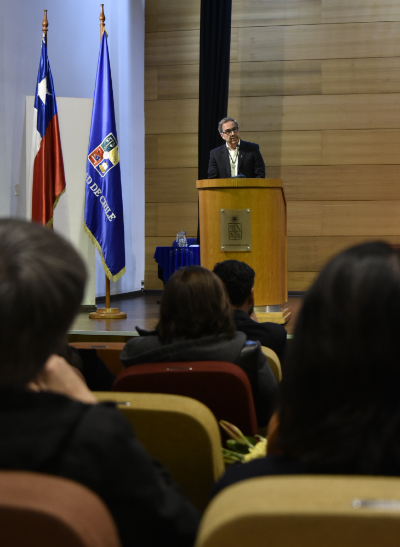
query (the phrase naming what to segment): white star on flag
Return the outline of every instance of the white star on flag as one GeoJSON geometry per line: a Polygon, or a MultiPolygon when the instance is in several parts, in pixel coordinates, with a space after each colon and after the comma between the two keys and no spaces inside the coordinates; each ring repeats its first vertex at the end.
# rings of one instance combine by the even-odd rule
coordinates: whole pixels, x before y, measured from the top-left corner
{"type": "Polygon", "coordinates": [[[44,77],[42,81],[38,84],[38,95],[45,106],[46,102],[46,95],[50,95],[51,97],[51,93],[48,92],[47,85],[47,77],[44,77]]]}

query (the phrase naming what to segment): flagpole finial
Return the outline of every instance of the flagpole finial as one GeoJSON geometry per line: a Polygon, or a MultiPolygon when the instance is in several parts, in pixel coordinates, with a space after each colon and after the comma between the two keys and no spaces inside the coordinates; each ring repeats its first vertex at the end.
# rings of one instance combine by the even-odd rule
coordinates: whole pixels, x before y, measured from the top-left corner
{"type": "Polygon", "coordinates": [[[42,30],[43,34],[46,39],[46,44],[47,42],[47,37],[48,23],[47,14],[47,10],[44,10],[44,15],[42,23],[42,30]]]}
{"type": "Polygon", "coordinates": [[[104,8],[104,4],[100,4],[101,6],[101,11],[99,19],[100,21],[100,40],[102,37],[103,33],[105,30],[105,19],[104,8]]]}

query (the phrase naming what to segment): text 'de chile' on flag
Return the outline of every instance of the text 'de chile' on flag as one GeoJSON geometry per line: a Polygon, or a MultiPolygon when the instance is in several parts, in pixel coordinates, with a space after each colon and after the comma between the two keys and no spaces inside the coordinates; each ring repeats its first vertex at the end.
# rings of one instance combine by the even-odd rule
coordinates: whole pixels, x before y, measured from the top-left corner
{"type": "Polygon", "coordinates": [[[63,158],[62,154],[56,100],[52,75],[47,53],[46,40],[44,36],[42,41],[40,62],[35,95],[34,112],[34,124],[31,155],[32,189],[32,220],[47,225],[53,225],[53,212],[61,195],[66,189],[63,158]]]}
{"type": "Polygon", "coordinates": [[[121,178],[118,142],[116,128],[111,74],[106,31],[102,37],[96,78],[88,152],[86,179],[84,229],[100,254],[106,275],[112,281],[118,280],[125,272],[125,257],[123,212],[121,178]]]}

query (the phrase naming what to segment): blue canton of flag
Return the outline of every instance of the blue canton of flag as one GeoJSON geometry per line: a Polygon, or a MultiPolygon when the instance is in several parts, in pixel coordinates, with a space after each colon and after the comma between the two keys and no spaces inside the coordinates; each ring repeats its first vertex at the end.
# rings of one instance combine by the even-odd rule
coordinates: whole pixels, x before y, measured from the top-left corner
{"type": "Polygon", "coordinates": [[[110,280],[117,281],[125,272],[125,257],[123,211],[120,167],[118,143],[115,120],[112,83],[106,32],[102,35],[96,78],[88,152],[85,201],[84,228],[89,237],[100,253],[105,273],[110,280]]]}

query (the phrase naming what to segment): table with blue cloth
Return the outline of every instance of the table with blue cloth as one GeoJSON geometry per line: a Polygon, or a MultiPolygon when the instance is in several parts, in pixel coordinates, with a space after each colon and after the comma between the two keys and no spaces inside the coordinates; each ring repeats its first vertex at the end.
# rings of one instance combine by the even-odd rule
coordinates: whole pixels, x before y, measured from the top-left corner
{"type": "Polygon", "coordinates": [[[162,280],[165,284],[174,272],[181,267],[193,265],[200,265],[200,246],[184,247],[178,247],[174,245],[170,247],[156,247],[154,258],[158,264],[158,278],[162,280]]]}

